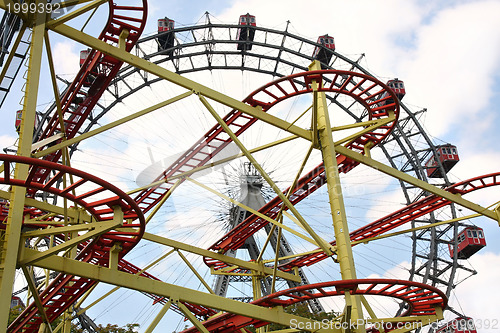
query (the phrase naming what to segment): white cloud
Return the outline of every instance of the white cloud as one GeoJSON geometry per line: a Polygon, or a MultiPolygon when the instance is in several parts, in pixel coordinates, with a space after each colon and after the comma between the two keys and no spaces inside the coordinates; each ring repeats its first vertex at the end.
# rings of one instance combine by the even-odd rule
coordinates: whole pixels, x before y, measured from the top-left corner
{"type": "Polygon", "coordinates": [[[73,75],[78,72],[79,68],[80,54],[79,55],[80,50],[75,50],[77,45],[75,42],[69,41],[63,41],[55,44],[52,51],[56,60],[54,65],[56,73],[62,75],[73,75]]]}
{"type": "Polygon", "coordinates": [[[489,252],[477,253],[470,258],[469,262],[478,274],[466,280],[458,285],[454,293],[450,299],[450,304],[460,312],[472,317],[476,323],[477,333],[486,332],[491,332],[493,328],[487,329],[486,325],[488,320],[492,324],[496,323],[496,330],[500,329],[500,319],[498,315],[497,305],[497,301],[500,297],[500,293],[496,285],[500,279],[500,254],[489,252]]]}
{"type": "Polygon", "coordinates": [[[427,128],[435,135],[443,135],[450,129],[454,127],[466,127],[473,116],[479,112],[484,112],[495,90],[494,79],[498,76],[500,49],[500,23],[496,14],[500,11],[500,3],[496,1],[482,1],[454,6],[444,9],[436,14],[429,23],[419,27],[416,33],[415,48],[410,48],[398,66],[404,74],[407,85],[408,99],[429,109],[427,128]]]}
{"type": "MultiPolygon", "coordinates": [[[[433,135],[446,135],[454,127],[467,134],[461,149],[463,160],[452,170],[457,179],[465,179],[479,174],[498,170],[500,163],[497,146],[481,147],[478,154],[477,142],[471,140],[473,134],[483,138],[497,128],[490,122],[495,119],[490,110],[484,110],[495,95],[493,81],[498,74],[500,51],[500,24],[497,17],[500,7],[499,1],[456,2],[452,5],[438,8],[431,4],[421,5],[419,1],[400,1],[394,0],[374,1],[364,0],[347,2],[335,1],[318,1],[313,4],[299,0],[283,1],[248,0],[235,2],[217,17],[223,21],[235,23],[239,15],[248,12],[257,16],[257,24],[284,30],[286,20],[291,20],[290,30],[313,40],[325,32],[335,37],[338,51],[355,60],[362,52],[367,54],[362,66],[383,78],[397,76],[405,80],[407,91],[406,102],[428,108],[427,127],[433,135]]],[[[157,160],[180,151],[176,148],[159,146],[160,141],[167,146],[194,141],[199,138],[192,128],[202,131],[203,125],[216,123],[211,119],[200,119],[175,129],[175,114],[186,119],[185,111],[201,113],[187,104],[184,110],[159,111],[149,118],[145,117],[129,126],[125,125],[82,147],[82,151],[94,154],[80,159],[76,156],[74,166],[101,176],[111,182],[121,184],[123,188],[131,185],[138,173],[151,163],[145,147],[155,147],[157,160]],[[118,150],[109,148],[120,141],[123,145],[118,150]],[[88,147],[99,147],[99,153],[88,147]]],[[[500,262],[499,255],[491,253],[473,255],[470,261],[479,273],[458,286],[456,294],[465,313],[478,318],[494,316],[494,301],[499,298],[489,290],[487,295],[476,287],[481,286],[494,286],[500,275],[496,268],[500,262]]],[[[170,213],[162,231],[169,231],[189,227],[194,230],[184,240],[194,243],[206,245],[222,235],[222,227],[205,224],[212,216],[204,207],[188,207],[179,202],[178,212],[170,213]]],[[[364,202],[367,222],[396,209],[401,194],[386,193],[376,194],[388,187],[388,181],[370,173],[360,175],[370,184],[378,182],[374,191],[377,202],[364,202]]],[[[62,74],[72,74],[78,71],[79,56],[76,43],[65,41],[56,43],[53,52],[58,55],[55,69],[62,74]]],[[[262,81],[256,80],[242,85],[239,71],[230,74],[227,83],[208,81],[216,90],[223,90],[232,96],[241,98],[260,85],[262,81]]],[[[166,91],[155,91],[152,98],[134,96],[135,101],[124,111],[117,108],[113,111],[120,116],[144,108],[144,104],[163,99],[166,91]]],[[[400,266],[383,275],[392,278],[407,279],[407,274],[400,266]]],[[[356,192],[364,183],[350,177],[346,183],[351,193],[356,192]]],[[[5,146],[11,144],[16,138],[0,135],[0,143],[5,146]]],[[[186,197],[201,190],[191,192],[183,188],[175,194],[186,197]]],[[[153,11],[159,16],[159,6],[157,1],[153,11]]],[[[192,75],[207,85],[206,78],[192,75]]],[[[174,10],[162,14],[171,16],[174,10]]]]}
{"type": "MultiPolygon", "coordinates": [[[[14,137],[9,135],[1,135],[0,138],[0,148],[2,148],[17,149],[14,146],[15,143],[17,138],[14,137]]],[[[14,127],[14,124],[12,124],[12,127],[14,127]]],[[[3,152],[4,151],[0,152],[3,153],[3,152]]]]}

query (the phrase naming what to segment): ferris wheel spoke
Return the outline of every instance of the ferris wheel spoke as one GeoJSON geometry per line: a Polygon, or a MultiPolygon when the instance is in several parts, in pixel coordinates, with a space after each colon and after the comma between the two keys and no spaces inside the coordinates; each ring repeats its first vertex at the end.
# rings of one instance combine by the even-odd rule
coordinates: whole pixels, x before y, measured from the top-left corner
{"type": "Polygon", "coordinates": [[[338,151],[342,154],[352,159],[376,169],[384,173],[386,173],[403,181],[414,185],[436,195],[437,196],[458,204],[492,219],[498,222],[498,217],[496,213],[481,206],[456,195],[451,191],[447,191],[429,184],[421,180],[399,171],[386,166],[383,164],[368,157],[339,146],[338,151]]]}
{"type": "MultiPolygon", "coordinates": [[[[47,22],[49,29],[91,47],[74,82],[59,97],[48,34],[45,38],[55,103],[37,128],[37,143],[23,144],[27,156],[32,152],[43,160],[30,160],[26,175],[11,175],[12,164],[24,164],[20,159],[0,166],[5,186],[28,188],[16,215],[32,230],[22,233],[37,248],[24,253],[20,263],[64,271],[38,294],[38,302],[33,302],[14,324],[30,333],[53,320],[96,285],[96,280],[112,283],[119,278],[121,284],[142,292],[163,308],[152,323],[156,325],[169,308],[190,320],[196,326],[185,331],[214,331],[264,325],[278,312],[280,325],[291,319],[312,323],[301,317],[287,316],[279,306],[305,301],[316,312],[324,311],[319,299],[332,296],[347,297],[347,303],[356,302],[360,317],[365,308],[374,322],[387,321],[398,323],[441,319],[447,299],[432,287],[401,281],[351,279],[347,282],[335,281],[320,286],[307,282],[307,275],[323,282],[323,269],[330,276],[346,274],[345,261],[339,273],[337,263],[318,262],[340,252],[336,240],[327,239],[335,228],[323,221],[333,212],[320,187],[341,184],[325,171],[341,173],[347,184],[364,177],[364,165],[380,167],[370,156],[376,146],[381,147],[392,168],[381,170],[398,180],[409,205],[369,224],[352,219],[348,226],[363,225],[352,232],[343,224],[345,248],[413,231],[412,266],[423,263],[411,273],[433,284],[447,285],[447,295],[458,271],[456,248],[450,259],[438,257],[437,246],[456,242],[459,221],[452,206],[456,202],[471,208],[480,214],[495,218],[500,208],[488,209],[458,196],[499,183],[500,176],[492,174],[450,186],[442,163],[436,167],[443,177],[444,188],[421,186],[430,172],[426,160],[438,153],[413,112],[397,101],[402,96],[359,66],[359,60],[353,61],[319,43],[315,43],[289,33],[260,27],[218,24],[177,28],[138,40],[147,13],[146,6],[134,7],[103,0],[91,1],[66,1],[63,6],[80,5],[64,16],[47,22]],[[265,181],[261,195],[270,201],[261,208],[246,205],[229,181],[225,170],[234,168],[240,157],[249,160],[265,181]],[[167,247],[179,253],[175,267],[194,272],[168,290],[164,273],[154,275],[131,263],[154,246],[159,251],[167,247]],[[244,80],[252,73],[269,74],[280,78],[262,86],[242,101],[229,97],[224,84],[215,71],[241,69],[242,87],[251,85],[244,80]],[[238,300],[247,302],[252,294],[254,308],[196,290],[205,288],[218,294],[205,277],[212,272],[216,285],[223,274],[253,287],[252,291],[232,290],[238,300]],[[107,1],[111,18],[98,39],[69,26],[75,18],[90,14],[107,1]],[[144,147],[149,148],[152,163],[158,160],[151,150],[180,154],[151,181],[140,182],[133,174],[150,167],[141,154],[144,147]],[[399,318],[377,317],[364,295],[393,297],[412,309],[399,318]],[[311,109],[312,119],[319,113],[318,98],[331,109],[335,123],[322,133],[315,119],[311,126],[305,116],[311,109]],[[80,163],[112,178],[116,188],[133,188],[126,193],[75,172],[71,165],[80,163]],[[213,203],[223,197],[239,219],[228,232],[228,223],[213,203]],[[128,112],[139,108],[121,102],[134,95],[145,109],[129,117],[116,119],[123,106],[128,112]],[[153,104],[159,91],[140,91],[154,84],[180,103],[153,104]],[[315,47],[329,52],[314,71],[309,65],[315,47]],[[75,149],[85,138],[87,143],[119,152],[115,159],[98,149],[75,149]],[[210,69],[212,84],[182,75],[210,69]],[[156,120],[145,114],[168,104],[175,115],[155,113],[156,120]],[[244,152],[227,157],[221,152],[232,142],[244,152]],[[426,237],[430,240],[429,254],[415,253],[426,237]],[[247,249],[250,260],[231,257],[238,249],[247,249]],[[207,250],[196,247],[192,243],[218,240],[207,250]],[[440,222],[438,209],[451,211],[452,216],[440,222]],[[62,197],[62,207],[39,201],[62,197]],[[191,147],[191,133],[207,133],[191,147]],[[91,82],[95,73],[109,75],[101,82],[91,82]],[[409,230],[390,232],[405,223],[413,223],[409,230]],[[61,252],[70,252],[75,261],[60,257],[61,252]],[[273,109],[285,99],[292,106],[273,109]],[[297,225],[283,226],[284,215],[297,225]],[[202,102],[193,102],[185,97],[196,94],[202,102]],[[142,58],[129,54],[134,44],[142,58]],[[235,32],[247,30],[246,38],[235,37],[235,32]],[[258,299],[261,291],[279,292],[258,299]],[[50,304],[45,314],[36,303],[50,304]],[[121,258],[134,248],[135,258],[121,258]],[[334,170],[323,162],[329,151],[335,152],[327,157],[334,170]],[[68,164],[66,169],[42,161],[68,164]],[[102,277],[95,266],[108,267],[102,277]],[[137,274],[147,288],[133,282],[137,274]],[[197,263],[182,253],[197,254],[197,263]],[[216,118],[217,124],[212,126],[208,111],[216,118]],[[304,102],[311,93],[316,104],[304,102]],[[165,37],[172,37],[172,45],[166,45],[165,37]],[[167,149],[157,143],[163,140],[168,143],[167,149]],[[304,158],[295,152],[308,150],[304,158]],[[214,318],[217,308],[225,312],[214,318]],[[69,262],[79,269],[66,269],[69,262]],[[328,141],[331,147],[318,151],[328,141]],[[194,286],[196,276],[203,286],[194,286]],[[152,128],[163,123],[161,132],[152,128]],[[315,168],[304,174],[304,170],[315,164],[315,168]],[[141,239],[144,248],[134,247],[141,239]],[[78,215],[81,208],[90,214],[78,215]],[[102,127],[93,129],[99,119],[102,127]],[[151,233],[144,233],[146,223],[151,233]],[[148,289],[153,284],[159,291],[148,289]],[[172,238],[162,236],[172,232],[172,238]]],[[[0,217],[5,217],[13,206],[9,192],[0,193],[0,217]]],[[[372,263],[385,256],[375,250],[367,257],[372,263]]],[[[349,321],[351,314],[345,310],[336,322],[349,321]]],[[[352,272],[362,275],[363,264],[352,272]]]]}

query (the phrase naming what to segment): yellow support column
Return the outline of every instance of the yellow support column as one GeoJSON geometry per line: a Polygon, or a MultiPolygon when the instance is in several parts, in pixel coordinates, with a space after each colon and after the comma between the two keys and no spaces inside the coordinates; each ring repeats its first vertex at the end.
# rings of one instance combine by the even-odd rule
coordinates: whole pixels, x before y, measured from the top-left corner
{"type": "MultiPolygon", "coordinates": [[[[260,299],[262,296],[262,291],[261,284],[262,276],[256,271],[252,271],[252,279],[253,299],[255,300],[260,299]]],[[[264,333],[265,331],[265,327],[261,327],[256,329],[256,333],[264,333]]]]}
{"type": "MultiPolygon", "coordinates": [[[[10,207],[8,215],[3,247],[0,251],[0,331],[4,331],[7,327],[10,307],[10,302],[15,278],[20,240],[21,229],[23,221],[23,213],[26,190],[24,187],[13,186],[11,190],[10,203],[10,207]]],[[[29,64],[27,75],[26,88],[22,118],[18,151],[18,155],[23,156],[30,156],[32,139],[36,113],[37,96],[38,92],[45,26],[45,14],[35,14],[29,64]]],[[[15,168],[15,179],[26,179],[29,170],[28,165],[22,164],[18,164],[15,168]]]]}
{"type": "MultiPolygon", "coordinates": [[[[345,210],[336,157],[335,145],[332,136],[332,131],[327,106],[325,93],[317,91],[320,87],[321,83],[313,80],[312,85],[314,93],[313,108],[313,121],[317,120],[317,133],[312,134],[318,137],[318,142],[319,148],[322,152],[327,181],[327,187],[337,247],[337,259],[340,265],[341,275],[342,279],[357,279],[356,275],[345,210]]],[[[344,318],[349,322],[354,323],[363,318],[360,298],[346,294],[346,303],[351,305],[350,314],[350,318],[344,318]]],[[[310,66],[309,70],[316,70],[320,69],[319,62],[315,61],[310,66]]],[[[355,326],[354,332],[365,332],[365,328],[360,325],[359,327],[355,326]]]]}

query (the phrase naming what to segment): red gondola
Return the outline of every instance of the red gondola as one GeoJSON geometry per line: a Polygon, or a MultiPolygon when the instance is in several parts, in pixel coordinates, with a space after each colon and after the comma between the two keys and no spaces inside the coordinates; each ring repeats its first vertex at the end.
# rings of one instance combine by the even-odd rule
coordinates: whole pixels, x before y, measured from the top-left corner
{"type": "MultiPolygon", "coordinates": [[[[396,97],[400,100],[405,96],[405,88],[404,83],[403,81],[396,78],[394,79],[390,80],[386,83],[389,88],[395,93],[396,97]]],[[[381,106],[390,105],[394,103],[394,101],[387,92],[384,92],[381,96],[382,102],[378,104],[381,106]]]]}
{"type": "Polygon", "coordinates": [[[12,309],[18,307],[21,309],[24,309],[25,307],[25,306],[20,297],[16,296],[12,296],[11,301],[11,303],[10,308],[12,309]]]}
{"type": "Polygon", "coordinates": [[[317,60],[321,62],[322,69],[325,69],[328,64],[329,64],[333,54],[333,51],[335,51],[335,43],[333,37],[326,34],[318,37],[317,43],[323,46],[316,46],[313,52],[312,58],[317,60]]]}
{"type": "Polygon", "coordinates": [[[158,31],[159,35],[158,40],[158,52],[162,51],[167,50],[167,55],[171,56],[173,54],[173,50],[175,35],[172,31],[175,25],[175,21],[166,17],[158,20],[158,31]]]}
{"type": "MultiPolygon", "coordinates": [[[[87,75],[83,84],[84,87],[90,87],[94,83],[96,79],[99,75],[100,70],[100,66],[96,65],[91,72],[87,75]]],[[[84,64],[87,58],[90,54],[92,50],[91,49],[88,49],[80,51],[80,68],[84,64]]]]}
{"type": "MultiPolygon", "coordinates": [[[[449,144],[438,146],[436,148],[437,153],[437,157],[443,166],[446,173],[453,168],[455,164],[459,161],[459,157],[456,146],[449,144]]],[[[437,160],[433,154],[426,163],[425,165],[427,169],[427,176],[430,178],[442,178],[443,176],[439,167],[437,160]]]]}
{"type": "MultiPolygon", "coordinates": [[[[19,134],[20,130],[23,110],[18,110],[17,112],[16,110],[15,127],[16,130],[19,134]]],[[[38,115],[36,115],[35,118],[34,128],[36,129],[38,126],[38,115]]]]}
{"type": "Polygon", "coordinates": [[[436,333],[477,333],[472,318],[464,317],[457,317],[436,330],[436,333]]]}
{"type": "MultiPolygon", "coordinates": [[[[467,227],[458,234],[457,241],[457,259],[467,259],[487,245],[486,244],[483,229],[475,226],[471,226],[467,227]]],[[[451,258],[454,254],[453,247],[451,244],[448,245],[451,258]]]]}
{"type": "Polygon", "coordinates": [[[91,50],[89,49],[84,50],[80,51],[80,68],[83,65],[89,54],[91,50]]]}
{"type": "Polygon", "coordinates": [[[237,49],[244,51],[252,49],[252,43],[254,40],[255,32],[256,22],[255,16],[251,15],[249,13],[240,16],[238,24],[240,27],[238,28],[237,35],[238,44],[237,49]]]}
{"type": "Polygon", "coordinates": [[[388,81],[387,84],[394,92],[400,101],[405,95],[405,88],[404,83],[403,81],[396,78],[388,81]]]}

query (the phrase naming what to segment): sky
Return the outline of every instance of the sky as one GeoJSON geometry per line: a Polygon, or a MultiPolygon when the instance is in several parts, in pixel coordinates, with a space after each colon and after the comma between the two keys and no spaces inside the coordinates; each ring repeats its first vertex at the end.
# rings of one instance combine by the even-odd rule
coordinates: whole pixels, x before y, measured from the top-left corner
{"type": "MultiPolygon", "coordinates": [[[[199,21],[207,10],[215,20],[226,23],[235,23],[239,15],[248,12],[256,16],[258,25],[283,30],[289,20],[292,33],[314,40],[320,35],[327,33],[335,37],[336,51],[354,60],[364,53],[363,66],[382,80],[397,77],[404,80],[407,93],[403,102],[413,109],[428,109],[421,121],[426,131],[436,143],[452,143],[458,147],[461,160],[449,174],[452,181],[464,180],[476,176],[499,171],[500,161],[499,133],[497,129],[500,124],[500,25],[498,18],[500,1],[421,1],[417,0],[347,1],[322,0],[312,3],[301,1],[266,1],[258,0],[236,1],[171,1],[167,2],[149,0],[149,19],[145,34],[155,33],[156,18],[167,16],[176,21],[176,26],[191,25],[199,21]]],[[[500,326],[500,317],[495,309],[500,294],[494,287],[500,276],[500,248],[494,239],[500,236],[499,224],[483,218],[473,222],[484,228],[488,246],[470,259],[469,264],[479,273],[461,282],[452,294],[451,301],[466,314],[477,320],[478,332],[490,332],[492,327],[486,329],[486,322],[500,326]]],[[[56,69],[63,77],[70,79],[77,69],[80,46],[59,37],[52,40],[57,54],[63,54],[56,63],[56,69]]],[[[0,148],[12,147],[16,138],[13,123],[13,112],[18,109],[19,95],[12,95],[1,109],[3,121],[0,125],[0,148]]],[[[497,189],[475,193],[468,198],[486,206],[499,200],[497,189]]],[[[388,268],[373,274],[378,276],[406,278],[400,269],[395,272],[388,268]]],[[[396,266],[405,266],[410,258],[410,248],[404,255],[395,254],[396,266]]],[[[375,215],[381,204],[373,203],[365,209],[368,216],[375,215]]],[[[183,220],[174,219],[170,231],[182,226],[183,220]]],[[[395,201],[388,193],[379,200],[395,201]]],[[[100,314],[98,318],[105,321],[114,317],[100,314]]],[[[204,212],[192,211],[193,219],[204,212]]],[[[163,321],[163,327],[175,329],[163,321]]],[[[47,102],[41,100],[40,109],[47,102]]],[[[180,199],[175,204],[183,205],[180,199]]],[[[131,145],[126,149],[137,149],[131,145]]],[[[187,188],[184,196],[191,192],[187,188]]]]}

